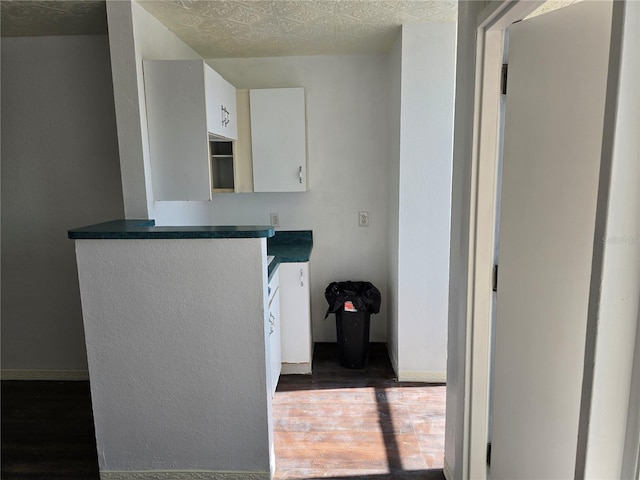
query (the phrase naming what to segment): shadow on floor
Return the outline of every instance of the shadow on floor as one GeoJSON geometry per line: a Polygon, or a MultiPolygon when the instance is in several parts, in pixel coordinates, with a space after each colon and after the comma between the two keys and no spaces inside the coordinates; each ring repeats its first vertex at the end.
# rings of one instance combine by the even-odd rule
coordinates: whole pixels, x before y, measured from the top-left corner
{"type": "Polygon", "coordinates": [[[311,480],[316,479],[357,480],[381,480],[406,479],[445,480],[441,466],[444,458],[444,419],[445,391],[444,384],[427,384],[419,382],[397,382],[385,345],[381,343],[371,343],[367,365],[362,369],[345,369],[339,363],[336,343],[315,343],[312,375],[281,375],[274,401],[274,418],[276,422],[276,480],[311,480]]]}

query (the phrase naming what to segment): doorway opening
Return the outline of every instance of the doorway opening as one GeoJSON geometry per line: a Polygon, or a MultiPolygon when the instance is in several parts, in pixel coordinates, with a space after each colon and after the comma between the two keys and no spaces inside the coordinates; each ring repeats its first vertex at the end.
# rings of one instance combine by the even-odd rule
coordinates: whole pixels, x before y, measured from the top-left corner
{"type": "MultiPolygon", "coordinates": [[[[490,271],[494,263],[493,222],[488,226],[483,221],[496,215],[495,202],[498,180],[496,176],[498,153],[501,143],[501,136],[498,132],[501,118],[497,93],[499,89],[492,90],[491,86],[499,86],[500,80],[502,49],[505,30],[515,21],[521,20],[529,14],[521,9],[532,7],[525,2],[503,2],[500,6],[496,4],[484,11],[479,20],[477,60],[476,121],[474,127],[474,145],[472,175],[472,215],[475,219],[471,226],[473,258],[469,260],[471,274],[469,284],[471,303],[469,307],[473,334],[472,348],[468,350],[467,365],[473,365],[469,375],[469,387],[470,397],[468,415],[465,424],[467,445],[465,466],[462,476],[474,478],[486,478],[486,441],[490,438],[491,424],[488,420],[492,399],[489,387],[494,370],[490,368],[493,349],[491,321],[494,304],[491,294],[483,293],[492,291],[490,271]]],[[[580,405],[580,422],[587,420],[589,412],[584,405],[580,405]]],[[[622,1],[613,8],[621,8],[622,1]]],[[[584,372],[587,377],[594,372],[584,372]]]]}

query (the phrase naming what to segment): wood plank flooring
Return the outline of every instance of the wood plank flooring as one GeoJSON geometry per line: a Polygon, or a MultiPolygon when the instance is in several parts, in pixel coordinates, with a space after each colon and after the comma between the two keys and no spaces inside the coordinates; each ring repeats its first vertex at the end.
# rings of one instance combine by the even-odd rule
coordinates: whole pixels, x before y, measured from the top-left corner
{"type": "MultiPolygon", "coordinates": [[[[444,439],[445,386],[395,382],[384,344],[371,344],[371,355],[367,369],[349,370],[338,366],[336,344],[316,344],[313,375],[282,376],[274,399],[276,479],[300,479],[329,478],[345,480],[444,479],[442,472],[444,439]]],[[[99,480],[89,382],[18,381],[2,381],[2,457],[1,480],[99,480]]]]}
{"type": "Polygon", "coordinates": [[[2,381],[1,387],[2,443],[2,459],[1,476],[2,480],[30,480],[34,479],[61,480],[65,479],[82,480],[99,480],[98,465],[89,387],[89,383],[81,381],[64,382],[48,381],[2,381]]]}
{"type": "Polygon", "coordinates": [[[396,383],[385,345],[371,343],[368,367],[361,370],[344,369],[339,365],[336,344],[316,343],[314,353],[313,375],[282,375],[274,399],[276,479],[306,479],[319,478],[384,480],[391,479],[443,479],[445,406],[445,386],[420,383],[396,383]]]}

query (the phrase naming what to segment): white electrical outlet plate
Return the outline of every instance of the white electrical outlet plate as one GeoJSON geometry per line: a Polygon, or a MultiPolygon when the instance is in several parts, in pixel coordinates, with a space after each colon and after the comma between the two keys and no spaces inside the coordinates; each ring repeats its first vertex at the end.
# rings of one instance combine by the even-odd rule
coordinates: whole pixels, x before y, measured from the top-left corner
{"type": "Polygon", "coordinates": [[[271,226],[276,227],[280,227],[280,218],[279,213],[270,213],[270,218],[271,226]]]}
{"type": "Polygon", "coordinates": [[[360,227],[368,227],[369,225],[369,216],[368,212],[364,211],[360,211],[359,214],[359,218],[358,223],[360,227]]]}

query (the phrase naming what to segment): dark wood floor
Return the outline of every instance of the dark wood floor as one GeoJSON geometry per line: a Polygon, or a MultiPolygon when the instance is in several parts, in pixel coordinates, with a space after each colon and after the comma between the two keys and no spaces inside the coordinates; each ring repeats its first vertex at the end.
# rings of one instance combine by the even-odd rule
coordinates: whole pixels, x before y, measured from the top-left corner
{"type": "MultiPolygon", "coordinates": [[[[338,366],[336,344],[316,344],[314,356],[314,374],[306,376],[282,376],[274,400],[277,479],[311,479],[316,478],[350,480],[360,479],[379,480],[406,479],[445,480],[442,472],[444,440],[445,387],[395,382],[384,344],[371,344],[371,356],[367,369],[349,370],[338,366]]],[[[97,456],[88,382],[18,381],[2,381],[1,401],[2,429],[2,480],[98,480],[97,456]]]]}
{"type": "Polygon", "coordinates": [[[1,476],[2,480],[40,479],[55,480],[71,479],[78,480],[99,480],[95,438],[89,388],[89,382],[22,381],[2,381],[1,387],[2,443],[1,451],[2,459],[1,476]]]}
{"type": "Polygon", "coordinates": [[[313,375],[282,375],[274,399],[276,479],[308,479],[317,478],[386,480],[397,479],[443,479],[445,406],[445,386],[420,383],[396,383],[385,345],[372,343],[367,368],[360,370],[344,369],[338,364],[337,345],[317,343],[314,352],[313,375]]]}

